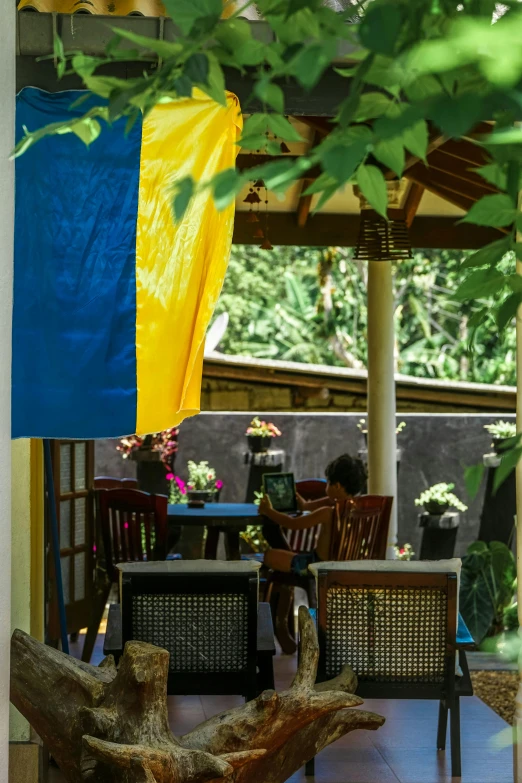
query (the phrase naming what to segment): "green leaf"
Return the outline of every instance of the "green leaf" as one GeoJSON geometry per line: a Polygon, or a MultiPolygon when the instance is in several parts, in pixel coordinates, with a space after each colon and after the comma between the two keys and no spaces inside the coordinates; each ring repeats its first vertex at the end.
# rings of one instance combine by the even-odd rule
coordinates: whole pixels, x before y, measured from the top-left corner
{"type": "Polygon", "coordinates": [[[401,140],[405,148],[413,155],[426,162],[427,151],[429,139],[428,127],[425,120],[420,120],[410,127],[406,128],[401,135],[401,140]]]}
{"type": "Polygon", "coordinates": [[[250,24],[244,19],[229,19],[220,23],[217,27],[215,34],[216,40],[223,46],[234,54],[239,46],[247,46],[253,42],[250,24]]]}
{"type": "Polygon", "coordinates": [[[472,500],[476,496],[481,485],[485,470],[483,463],[479,463],[465,468],[464,477],[467,493],[472,500]]]}
{"type": "Polygon", "coordinates": [[[112,27],[113,31],[121,38],[128,40],[146,50],[154,52],[160,57],[164,59],[168,59],[172,57],[178,57],[183,51],[183,46],[178,43],[147,37],[122,28],[112,27]]]}
{"type": "Polygon", "coordinates": [[[343,184],[350,179],[366,154],[366,144],[363,140],[349,145],[340,144],[326,148],[322,154],[322,165],[326,173],[337,180],[338,184],[343,184]]]}
{"type": "Polygon", "coordinates": [[[323,206],[327,203],[338,190],[338,183],[336,182],[335,184],[328,187],[322,192],[320,197],[314,207],[313,212],[314,214],[320,211],[323,206]]]}
{"type": "Polygon", "coordinates": [[[93,57],[81,54],[78,54],[73,56],[71,63],[73,70],[83,78],[85,76],[91,76],[100,64],[100,59],[96,57],[93,57]]]}
{"type": "Polygon", "coordinates": [[[373,150],[373,155],[382,163],[394,172],[400,178],[403,172],[405,163],[405,153],[402,141],[399,137],[395,139],[383,140],[377,143],[373,150]]]}
{"type": "Polygon", "coordinates": [[[383,115],[390,109],[391,103],[391,99],[382,93],[376,92],[369,92],[361,95],[357,109],[355,113],[355,121],[360,122],[368,119],[372,119],[383,115]]]}
{"type": "Polygon", "coordinates": [[[211,51],[207,53],[209,68],[207,84],[202,83],[200,86],[203,91],[217,103],[222,106],[227,106],[225,87],[225,78],[220,64],[216,57],[211,51]]]}
{"type": "Polygon", "coordinates": [[[234,53],[235,59],[238,64],[244,66],[254,66],[259,65],[264,61],[267,54],[267,45],[261,41],[252,39],[238,47],[237,48],[234,53]]]}
{"type": "Polygon", "coordinates": [[[480,249],[467,258],[461,265],[461,269],[464,269],[495,264],[501,261],[504,256],[511,248],[511,238],[509,236],[493,242],[480,249]]]}
{"type": "Polygon", "coordinates": [[[286,141],[293,142],[301,142],[305,141],[292,124],[283,116],[276,114],[268,114],[270,115],[265,115],[270,129],[276,136],[286,141]]]}
{"type": "Polygon", "coordinates": [[[430,117],[436,124],[444,134],[450,137],[460,137],[476,124],[481,115],[482,105],[482,97],[479,95],[469,93],[461,96],[451,97],[445,95],[439,98],[433,105],[430,110],[430,117]]]}
{"type": "Polygon", "coordinates": [[[511,293],[501,304],[498,308],[495,314],[496,322],[500,332],[503,332],[505,329],[511,322],[516,315],[518,309],[522,301],[522,293],[511,293]]]}
{"type": "Polygon", "coordinates": [[[334,193],[338,188],[338,183],[337,179],[323,172],[319,177],[308,186],[304,192],[304,195],[311,195],[322,192],[331,188],[335,188],[334,193]]]}
{"type": "Polygon", "coordinates": [[[97,120],[90,117],[88,117],[71,125],[71,130],[77,137],[81,139],[87,147],[97,139],[101,132],[101,125],[97,120]]]}
{"type": "Polygon", "coordinates": [[[205,20],[215,24],[219,21],[222,11],[222,0],[164,0],[164,4],[168,14],[179,27],[185,36],[190,34],[196,22],[205,20]]]}
{"type": "Polygon", "coordinates": [[[396,44],[402,27],[402,9],[397,5],[388,4],[371,5],[366,11],[359,29],[359,37],[363,45],[371,51],[392,56],[395,52],[396,44]]]}
{"type": "Polygon", "coordinates": [[[194,84],[208,84],[209,72],[209,61],[207,55],[202,53],[194,53],[186,60],[184,68],[184,75],[194,84]]]}
{"type": "Polygon", "coordinates": [[[282,89],[276,84],[261,78],[254,86],[254,94],[265,104],[266,104],[280,114],[283,114],[284,110],[284,94],[282,89]]]}
{"type": "Polygon", "coordinates": [[[455,299],[462,301],[490,296],[500,290],[505,284],[506,280],[505,276],[494,268],[487,268],[478,270],[469,275],[460,285],[454,295],[455,299]]]}
{"type": "Polygon", "coordinates": [[[176,222],[179,223],[183,218],[194,194],[195,184],[191,176],[188,176],[175,183],[175,194],[173,202],[173,209],[176,222]]]}
{"type": "Polygon", "coordinates": [[[499,164],[492,163],[475,169],[475,172],[481,176],[489,183],[495,186],[501,190],[505,190],[507,186],[507,178],[505,173],[499,164]]]}
{"type": "Polygon", "coordinates": [[[483,197],[471,207],[467,214],[460,222],[468,222],[483,226],[502,227],[511,225],[515,220],[517,215],[517,211],[508,195],[500,193],[488,195],[483,197]]]}
{"type": "Polygon", "coordinates": [[[363,195],[374,209],[385,218],[387,217],[387,187],[386,182],[382,173],[376,166],[362,164],[357,170],[356,179],[363,195]]]}
{"type": "Polygon", "coordinates": [[[513,471],[522,455],[522,447],[519,446],[504,453],[501,458],[500,464],[495,471],[493,487],[493,492],[496,493],[499,488],[513,471]]]}
{"type": "Polygon", "coordinates": [[[213,187],[213,197],[218,211],[222,211],[233,202],[243,183],[243,179],[236,169],[230,168],[218,173],[213,179],[212,185],[213,187]]]}
{"type": "Polygon", "coordinates": [[[335,39],[328,39],[320,43],[312,43],[302,47],[288,65],[288,72],[294,75],[299,83],[308,90],[316,85],[326,68],[336,56],[337,50],[337,43],[335,39]]]}

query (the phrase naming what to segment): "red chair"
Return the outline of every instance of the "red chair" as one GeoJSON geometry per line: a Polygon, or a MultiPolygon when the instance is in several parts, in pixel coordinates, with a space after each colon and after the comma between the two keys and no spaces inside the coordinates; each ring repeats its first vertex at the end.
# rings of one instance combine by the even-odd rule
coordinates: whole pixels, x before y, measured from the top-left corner
{"type": "Polygon", "coordinates": [[[94,489],[138,489],[138,483],[137,479],[131,478],[117,478],[105,476],[99,476],[94,478],[93,485],[94,489]]]}

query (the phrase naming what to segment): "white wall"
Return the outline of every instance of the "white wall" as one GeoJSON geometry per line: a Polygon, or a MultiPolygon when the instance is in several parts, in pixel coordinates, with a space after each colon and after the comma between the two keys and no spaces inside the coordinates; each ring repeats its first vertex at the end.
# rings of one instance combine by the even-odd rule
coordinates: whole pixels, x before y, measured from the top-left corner
{"type": "Polygon", "coordinates": [[[15,22],[16,4],[10,0],[0,0],[0,240],[0,550],[2,557],[2,566],[0,570],[0,781],[8,781],[9,684],[10,610],[11,579],[10,566],[11,544],[11,443],[10,439],[11,351],[11,323],[13,256],[14,166],[9,156],[14,144],[15,82],[15,22]]]}

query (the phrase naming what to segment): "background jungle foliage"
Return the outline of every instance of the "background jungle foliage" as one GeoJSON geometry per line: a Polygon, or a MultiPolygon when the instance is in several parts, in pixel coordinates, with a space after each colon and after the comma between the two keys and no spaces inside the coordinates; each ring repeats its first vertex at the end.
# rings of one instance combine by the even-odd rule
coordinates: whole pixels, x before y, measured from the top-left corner
{"type": "MultiPolygon", "coordinates": [[[[228,271],[217,312],[228,312],[230,319],[228,329],[218,349],[224,353],[290,361],[362,368],[366,367],[367,351],[366,265],[354,260],[351,249],[328,249],[297,247],[277,247],[271,252],[248,246],[234,246],[228,271]]],[[[467,256],[466,252],[443,250],[416,250],[411,260],[401,262],[395,270],[396,367],[398,372],[412,376],[515,385],[515,330],[507,330],[503,338],[499,337],[493,315],[479,325],[471,354],[468,349],[473,327],[472,316],[485,306],[492,310],[494,296],[466,304],[453,298],[462,278],[461,264],[467,256]]]]}

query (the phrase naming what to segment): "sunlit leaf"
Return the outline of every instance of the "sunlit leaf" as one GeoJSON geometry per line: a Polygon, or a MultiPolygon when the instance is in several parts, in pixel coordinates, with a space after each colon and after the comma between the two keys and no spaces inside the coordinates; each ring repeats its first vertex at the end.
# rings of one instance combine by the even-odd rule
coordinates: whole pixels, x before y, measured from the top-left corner
{"type": "Polygon", "coordinates": [[[361,122],[367,119],[372,119],[383,115],[390,109],[391,103],[391,99],[382,93],[376,92],[371,92],[361,95],[355,114],[355,120],[361,122]]]}
{"type": "Polygon", "coordinates": [[[299,52],[293,57],[288,66],[288,72],[294,75],[300,84],[308,90],[317,84],[325,69],[329,65],[336,54],[337,50],[337,43],[333,38],[320,43],[313,43],[303,46],[299,52]]]}
{"type": "Polygon", "coordinates": [[[221,211],[232,203],[243,184],[243,180],[237,169],[231,168],[218,173],[213,180],[213,196],[217,209],[221,211]]]}
{"type": "Polygon", "coordinates": [[[489,183],[497,187],[501,190],[505,190],[507,185],[507,178],[505,173],[499,165],[495,163],[492,163],[475,169],[475,172],[481,176],[489,183]]]}
{"type": "Polygon", "coordinates": [[[271,131],[279,138],[289,142],[301,142],[305,140],[303,138],[298,132],[292,124],[283,116],[276,114],[269,114],[267,117],[267,122],[271,131]]]}
{"type": "Polygon", "coordinates": [[[207,54],[209,67],[207,83],[202,83],[200,86],[203,91],[217,103],[223,106],[227,105],[225,89],[225,78],[221,66],[213,53],[210,52],[207,54]]]}
{"type": "Polygon", "coordinates": [[[98,137],[101,132],[101,125],[97,120],[89,117],[71,125],[71,130],[86,146],[90,146],[98,137]]]}
{"type": "Polygon", "coordinates": [[[217,27],[215,35],[217,40],[226,48],[233,53],[240,46],[252,44],[252,38],[251,25],[244,19],[236,19],[232,18],[222,22],[217,27]]]}
{"type": "Polygon", "coordinates": [[[387,217],[387,185],[381,170],[375,166],[362,164],[358,169],[356,176],[357,182],[363,195],[374,209],[385,218],[387,217]]]}
{"type": "Polygon", "coordinates": [[[461,222],[468,222],[483,226],[500,227],[509,226],[514,222],[517,215],[517,211],[508,195],[501,193],[497,194],[486,195],[473,205],[461,222]]]}

